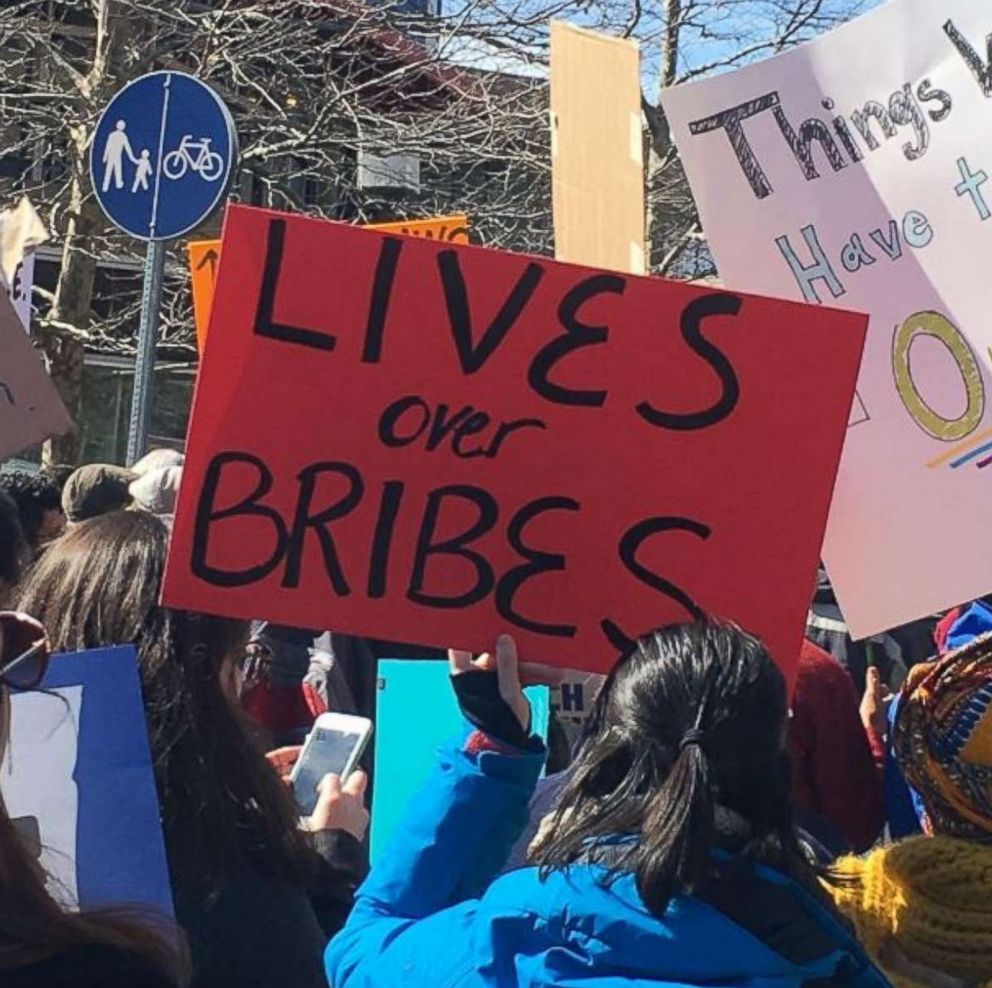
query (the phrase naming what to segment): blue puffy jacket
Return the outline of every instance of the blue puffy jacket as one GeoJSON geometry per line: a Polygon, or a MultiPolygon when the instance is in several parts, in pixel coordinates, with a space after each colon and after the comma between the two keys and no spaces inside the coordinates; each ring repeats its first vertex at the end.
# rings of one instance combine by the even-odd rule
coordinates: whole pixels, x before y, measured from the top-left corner
{"type": "Polygon", "coordinates": [[[439,770],[409,811],[392,844],[360,890],[347,925],[326,950],[328,980],[336,988],[640,988],[661,985],[719,985],[723,988],[796,988],[813,980],[849,988],[884,988],[887,983],[852,938],[807,892],[777,873],[762,868],[733,870],[748,877],[745,888],[722,882],[699,895],[675,897],[662,920],[651,915],[642,904],[631,875],[622,877],[608,889],[600,886],[601,868],[582,864],[540,880],[536,869],[526,868],[495,879],[527,817],[528,804],[542,765],[543,753],[504,754],[489,750],[473,754],[456,745],[442,750],[439,770]]]}

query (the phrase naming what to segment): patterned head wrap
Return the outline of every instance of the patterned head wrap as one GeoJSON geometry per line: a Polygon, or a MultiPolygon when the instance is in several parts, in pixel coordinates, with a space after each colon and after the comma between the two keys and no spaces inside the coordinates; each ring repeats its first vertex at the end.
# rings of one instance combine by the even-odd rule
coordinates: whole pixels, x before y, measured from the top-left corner
{"type": "Polygon", "coordinates": [[[923,801],[931,832],[992,843],[992,632],[935,661],[914,668],[904,686],[892,740],[894,752],[907,782],[916,790],[923,801]]]}

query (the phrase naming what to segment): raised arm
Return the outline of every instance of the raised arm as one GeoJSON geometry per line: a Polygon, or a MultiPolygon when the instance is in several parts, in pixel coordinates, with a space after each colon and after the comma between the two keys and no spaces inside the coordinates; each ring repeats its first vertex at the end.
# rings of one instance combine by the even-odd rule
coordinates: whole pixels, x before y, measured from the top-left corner
{"type": "Polygon", "coordinates": [[[453,682],[467,724],[463,739],[442,749],[436,771],[410,807],[392,842],[357,895],[355,906],[343,931],[330,944],[326,956],[328,980],[337,988],[375,988],[402,984],[416,970],[418,983],[443,984],[460,964],[465,964],[466,928],[474,919],[477,901],[498,874],[527,819],[528,804],[544,761],[545,749],[538,739],[529,736],[530,710],[519,684],[515,649],[511,639],[500,638],[495,659],[487,655],[473,661],[467,653],[450,652],[453,682]]]}

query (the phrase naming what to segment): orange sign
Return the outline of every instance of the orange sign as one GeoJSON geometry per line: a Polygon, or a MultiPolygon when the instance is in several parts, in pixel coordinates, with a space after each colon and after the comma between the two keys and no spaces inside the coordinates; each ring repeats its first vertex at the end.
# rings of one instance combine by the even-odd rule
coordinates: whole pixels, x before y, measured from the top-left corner
{"type": "Polygon", "coordinates": [[[469,244],[469,223],[466,215],[454,215],[432,219],[370,224],[369,229],[439,240],[450,243],[469,244]]]}
{"type": "MultiPolygon", "coordinates": [[[[202,355],[206,338],[221,248],[221,240],[191,241],[188,245],[194,315],[198,353],[202,355]]],[[[469,221],[466,215],[454,215],[428,219],[372,224],[368,228],[383,231],[459,244],[469,243],[469,221]]]]}
{"type": "Polygon", "coordinates": [[[216,271],[220,253],[221,240],[189,242],[187,246],[190,266],[194,316],[198,353],[202,355],[206,336],[216,277],[216,271]]]}

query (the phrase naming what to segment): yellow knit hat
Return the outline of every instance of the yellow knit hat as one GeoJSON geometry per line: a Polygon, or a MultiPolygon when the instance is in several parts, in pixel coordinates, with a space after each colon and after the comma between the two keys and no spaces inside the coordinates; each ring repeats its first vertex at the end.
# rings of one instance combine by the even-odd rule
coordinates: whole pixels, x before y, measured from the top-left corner
{"type": "MultiPolygon", "coordinates": [[[[889,848],[878,848],[865,859],[845,858],[838,863],[838,871],[854,880],[830,889],[841,910],[851,918],[866,949],[883,968],[886,943],[893,941],[910,961],[964,980],[969,986],[992,980],[992,847],[986,844],[940,836],[912,838],[889,848]]],[[[912,984],[888,971],[895,983],[912,984]]]]}

